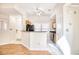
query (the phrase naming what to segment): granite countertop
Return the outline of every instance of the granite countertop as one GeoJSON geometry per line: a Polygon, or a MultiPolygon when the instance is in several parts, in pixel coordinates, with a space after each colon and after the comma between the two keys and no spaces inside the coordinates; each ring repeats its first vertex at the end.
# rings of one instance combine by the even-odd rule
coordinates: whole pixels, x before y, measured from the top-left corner
{"type": "Polygon", "coordinates": [[[21,31],[24,32],[49,32],[47,31],[21,31]]]}

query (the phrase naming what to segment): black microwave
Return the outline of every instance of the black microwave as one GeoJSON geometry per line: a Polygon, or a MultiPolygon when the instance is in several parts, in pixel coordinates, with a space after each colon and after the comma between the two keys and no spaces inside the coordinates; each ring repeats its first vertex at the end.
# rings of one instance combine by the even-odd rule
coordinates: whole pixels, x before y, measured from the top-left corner
{"type": "Polygon", "coordinates": [[[28,25],[30,24],[26,25],[26,31],[34,31],[34,25],[28,25]]]}

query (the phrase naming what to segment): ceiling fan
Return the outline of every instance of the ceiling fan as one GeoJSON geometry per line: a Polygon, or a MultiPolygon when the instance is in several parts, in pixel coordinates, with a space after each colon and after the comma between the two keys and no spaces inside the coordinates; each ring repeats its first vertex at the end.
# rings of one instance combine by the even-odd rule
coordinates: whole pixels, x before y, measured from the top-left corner
{"type": "Polygon", "coordinates": [[[41,7],[37,7],[33,9],[33,14],[37,16],[44,16],[48,15],[47,12],[48,11],[46,11],[42,8],[41,7]]]}
{"type": "Polygon", "coordinates": [[[45,14],[44,10],[41,8],[36,8],[36,10],[35,8],[33,12],[35,13],[35,15],[40,16],[45,14]]]}
{"type": "Polygon", "coordinates": [[[36,6],[32,6],[32,7],[29,11],[29,8],[27,12],[28,16],[49,16],[51,11],[52,10],[48,8],[46,9],[45,9],[39,5],[34,5],[36,6]]]}

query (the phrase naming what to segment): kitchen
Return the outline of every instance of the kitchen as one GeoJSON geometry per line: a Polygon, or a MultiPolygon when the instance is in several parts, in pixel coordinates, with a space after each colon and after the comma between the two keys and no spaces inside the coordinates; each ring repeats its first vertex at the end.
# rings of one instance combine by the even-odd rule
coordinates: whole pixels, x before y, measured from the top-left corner
{"type": "MultiPolygon", "coordinates": [[[[50,22],[50,16],[52,11],[51,8],[46,9],[48,8],[43,9],[46,10],[47,12],[47,13],[42,10],[43,7],[47,5],[48,6],[49,6],[53,7],[51,6],[55,4],[1,4],[1,8],[0,12],[2,13],[1,16],[2,17],[3,16],[3,19],[6,19],[7,23],[1,23],[1,25],[4,25],[0,27],[1,28],[1,32],[0,41],[1,39],[0,43],[1,45],[10,44],[21,44],[28,48],[30,50],[35,51],[39,51],[48,52],[48,39],[50,39],[49,35],[50,31],[50,24],[49,26],[50,22]],[[30,24],[29,27],[27,25],[28,22],[30,24]],[[27,6],[27,8],[22,7],[24,6],[27,6]],[[33,8],[34,8],[34,10],[30,10],[33,8]],[[31,7],[32,5],[35,7],[31,7]],[[29,5],[30,7],[28,7],[29,5]],[[7,13],[6,11],[7,9],[7,13]],[[28,27],[28,29],[26,28],[28,27]],[[2,29],[3,27],[3,31],[2,29]],[[24,12],[25,11],[27,12],[24,12]],[[4,18],[5,17],[7,18],[4,18]],[[2,39],[4,40],[1,40],[2,39]]],[[[2,20],[2,18],[1,18],[1,22],[2,20]]]]}

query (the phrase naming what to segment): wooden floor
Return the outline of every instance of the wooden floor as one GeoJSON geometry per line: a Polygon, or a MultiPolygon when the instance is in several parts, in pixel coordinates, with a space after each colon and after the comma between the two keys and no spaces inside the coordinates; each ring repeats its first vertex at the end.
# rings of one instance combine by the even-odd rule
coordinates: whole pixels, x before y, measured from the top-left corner
{"type": "Polygon", "coordinates": [[[27,48],[26,48],[21,44],[8,44],[4,45],[0,45],[0,55],[49,55],[51,54],[47,51],[32,51],[27,48]]]}

